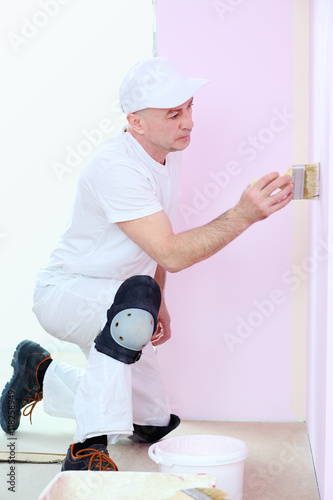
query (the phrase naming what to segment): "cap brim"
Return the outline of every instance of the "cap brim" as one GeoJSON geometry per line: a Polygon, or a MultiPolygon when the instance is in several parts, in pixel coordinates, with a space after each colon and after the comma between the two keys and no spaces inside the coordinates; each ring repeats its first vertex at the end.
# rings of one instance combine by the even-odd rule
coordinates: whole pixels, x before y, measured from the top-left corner
{"type": "Polygon", "coordinates": [[[181,105],[187,101],[202,87],[211,81],[207,79],[193,78],[189,78],[184,80],[179,84],[168,91],[158,98],[153,99],[145,101],[145,108],[171,109],[181,105]]]}

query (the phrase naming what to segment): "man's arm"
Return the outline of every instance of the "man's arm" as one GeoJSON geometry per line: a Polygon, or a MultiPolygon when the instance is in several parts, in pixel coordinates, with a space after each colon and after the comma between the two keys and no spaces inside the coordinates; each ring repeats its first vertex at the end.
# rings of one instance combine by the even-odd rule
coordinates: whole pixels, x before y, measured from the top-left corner
{"type": "Polygon", "coordinates": [[[154,278],[159,285],[161,290],[161,295],[162,297],[161,304],[158,316],[158,325],[156,331],[152,337],[151,340],[154,346],[160,345],[168,340],[171,336],[170,320],[170,316],[167,309],[164,298],[164,292],[166,277],[166,271],[161,266],[157,265],[157,267],[154,278]]]}
{"type": "Polygon", "coordinates": [[[236,206],[207,224],[178,234],[174,234],[169,220],[164,211],[135,220],[117,223],[120,229],[158,263],[160,267],[170,272],[177,272],[212,256],[232,241],[254,223],[264,219],[287,205],[293,198],[292,192],[293,186],[290,182],[290,176],[278,177],[278,173],[274,172],[264,176],[245,190],[236,206]],[[283,187],[279,192],[275,191],[283,187]]]}
{"type": "Polygon", "coordinates": [[[166,277],[166,272],[164,268],[163,268],[159,265],[157,265],[154,278],[160,287],[162,295],[163,296],[164,291],[165,287],[166,277]]]}

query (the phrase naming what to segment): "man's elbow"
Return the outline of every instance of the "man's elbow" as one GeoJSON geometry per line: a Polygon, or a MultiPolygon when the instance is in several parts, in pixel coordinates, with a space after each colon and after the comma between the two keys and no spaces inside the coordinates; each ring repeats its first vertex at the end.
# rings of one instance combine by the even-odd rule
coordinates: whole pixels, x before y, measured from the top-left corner
{"type": "Polygon", "coordinates": [[[167,272],[172,273],[176,273],[180,271],[181,271],[187,267],[181,260],[182,259],[176,258],[178,257],[166,256],[162,261],[158,262],[160,266],[164,268],[167,272]]]}
{"type": "Polygon", "coordinates": [[[172,273],[176,273],[190,266],[193,263],[189,263],[186,254],[186,252],[182,252],[176,242],[177,235],[171,235],[168,239],[163,241],[163,244],[160,244],[158,252],[154,255],[157,255],[157,261],[160,266],[164,268],[167,272],[172,273]]]}
{"type": "Polygon", "coordinates": [[[184,267],[178,266],[174,265],[176,266],[165,266],[164,269],[169,273],[176,273],[184,269],[182,268],[184,267]]]}

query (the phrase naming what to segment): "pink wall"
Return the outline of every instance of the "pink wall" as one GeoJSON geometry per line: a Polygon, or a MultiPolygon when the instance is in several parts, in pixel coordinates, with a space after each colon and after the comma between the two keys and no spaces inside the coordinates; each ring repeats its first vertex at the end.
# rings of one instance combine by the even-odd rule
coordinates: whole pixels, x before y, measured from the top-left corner
{"type": "MultiPolygon", "coordinates": [[[[283,174],[291,163],[292,154],[293,86],[293,4],[288,0],[237,2],[194,0],[156,0],[157,34],[157,53],[171,58],[187,75],[209,78],[212,82],[197,93],[193,110],[195,124],[191,145],[184,154],[183,189],[178,219],[175,229],[179,231],[203,224],[234,205],[251,179],[275,170],[283,174]]],[[[173,321],[173,339],[160,348],[160,360],[173,411],[183,418],[250,420],[294,420],[290,407],[290,342],[291,308],[290,276],[291,262],[291,206],[268,219],[257,224],[216,256],[185,271],[168,277],[167,298],[173,321]]]]}
{"type": "Polygon", "coordinates": [[[321,161],[321,192],[319,201],[311,204],[310,235],[310,254],[317,262],[317,271],[311,274],[309,282],[310,312],[308,378],[308,399],[307,418],[309,433],[322,500],[331,500],[333,496],[333,425],[333,334],[333,264],[332,260],[333,248],[333,178],[332,173],[333,141],[333,7],[333,1],[311,0],[311,62],[310,71],[311,93],[311,131],[310,136],[311,152],[310,161],[321,161]],[[319,246],[326,248],[318,253],[319,246]]]}

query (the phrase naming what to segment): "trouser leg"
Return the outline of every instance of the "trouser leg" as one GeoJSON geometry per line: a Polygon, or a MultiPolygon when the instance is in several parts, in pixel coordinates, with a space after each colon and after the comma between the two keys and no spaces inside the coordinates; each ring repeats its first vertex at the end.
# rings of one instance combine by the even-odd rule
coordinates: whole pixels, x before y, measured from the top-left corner
{"type": "Polygon", "coordinates": [[[141,358],[139,362],[132,365],[132,383],[133,405],[133,421],[134,433],[128,438],[135,442],[148,443],[157,441],[175,429],[180,423],[179,417],[175,415],[171,415],[165,393],[162,377],[158,365],[157,354],[150,343],[144,350],[141,358]]]}
{"type": "Polygon", "coordinates": [[[133,422],[138,425],[168,425],[170,417],[169,407],[165,392],[162,378],[158,363],[157,354],[150,342],[144,349],[140,360],[136,363],[132,365],[132,390],[133,412],[133,422]]]}
{"type": "Polygon", "coordinates": [[[84,370],[70,365],[53,360],[45,373],[43,384],[43,403],[44,411],[50,415],[65,418],[75,418],[73,406],[75,395],[84,374],[84,370]]]}
{"type": "Polygon", "coordinates": [[[96,435],[107,434],[109,443],[116,442],[120,436],[132,435],[133,430],[131,381],[131,367],[99,352],[92,346],[84,375],[75,396],[74,410],[77,426],[74,441],[82,442],[87,438],[96,435]]]}

